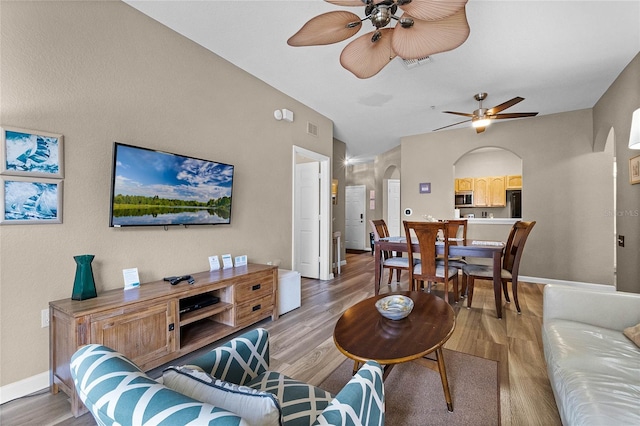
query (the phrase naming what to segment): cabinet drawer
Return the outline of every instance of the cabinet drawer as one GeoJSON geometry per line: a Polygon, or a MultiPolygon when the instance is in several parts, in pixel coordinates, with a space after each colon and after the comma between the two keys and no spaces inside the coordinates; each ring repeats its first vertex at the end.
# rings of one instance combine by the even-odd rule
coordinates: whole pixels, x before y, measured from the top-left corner
{"type": "Polygon", "coordinates": [[[270,294],[259,299],[236,305],[236,326],[242,326],[248,324],[250,324],[273,314],[273,296],[270,294]]]}
{"type": "Polygon", "coordinates": [[[273,275],[269,273],[258,279],[251,280],[247,283],[235,284],[235,303],[241,303],[272,295],[273,291],[273,275]]]}

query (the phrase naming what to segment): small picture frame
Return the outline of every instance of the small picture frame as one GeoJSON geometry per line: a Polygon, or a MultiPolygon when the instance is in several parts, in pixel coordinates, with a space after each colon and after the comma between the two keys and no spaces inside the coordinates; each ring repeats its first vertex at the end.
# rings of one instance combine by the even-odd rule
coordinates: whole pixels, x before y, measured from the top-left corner
{"type": "Polygon", "coordinates": [[[424,194],[431,193],[431,183],[429,182],[427,183],[420,183],[419,186],[419,192],[420,194],[424,194]]]}
{"type": "Polygon", "coordinates": [[[7,175],[55,178],[63,179],[63,135],[10,127],[0,127],[1,146],[0,159],[0,174],[7,175]]]}
{"type": "Polygon", "coordinates": [[[246,266],[247,264],[247,255],[243,255],[239,256],[236,256],[235,259],[234,266],[237,267],[246,266]]]}
{"type": "Polygon", "coordinates": [[[220,257],[222,258],[222,263],[223,269],[226,269],[233,268],[233,261],[231,255],[232,254],[224,254],[220,257]]]}
{"type": "Polygon", "coordinates": [[[629,163],[629,174],[630,184],[636,184],[640,183],[640,155],[630,158],[629,163]]]}
{"type": "Polygon", "coordinates": [[[8,176],[0,176],[0,205],[1,209],[0,224],[35,224],[62,223],[62,181],[49,179],[38,179],[8,176]]]}
{"type": "Polygon", "coordinates": [[[139,277],[138,268],[128,268],[123,270],[124,286],[124,290],[127,290],[140,287],[140,281],[139,277]]]}
{"type": "Polygon", "coordinates": [[[220,269],[220,264],[219,259],[217,255],[212,255],[214,256],[209,256],[208,260],[209,258],[210,271],[215,271],[220,269]]]}

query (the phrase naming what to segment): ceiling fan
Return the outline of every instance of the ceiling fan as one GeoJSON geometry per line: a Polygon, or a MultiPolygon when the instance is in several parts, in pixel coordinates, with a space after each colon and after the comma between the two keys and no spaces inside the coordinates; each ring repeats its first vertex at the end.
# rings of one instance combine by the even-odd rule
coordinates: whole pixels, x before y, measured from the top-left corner
{"type": "Polygon", "coordinates": [[[458,125],[467,122],[471,121],[477,133],[481,133],[485,131],[486,127],[490,125],[492,120],[497,119],[508,119],[529,117],[536,116],[539,112],[505,113],[499,113],[502,111],[513,106],[525,99],[521,97],[517,97],[489,109],[483,108],[482,101],[488,97],[487,93],[479,93],[474,95],[474,99],[479,102],[479,107],[472,113],[467,113],[451,111],[442,111],[445,113],[470,117],[470,119],[435,129],[433,130],[435,131],[458,125]]]}
{"type": "Polygon", "coordinates": [[[340,64],[360,79],[370,78],[375,75],[396,56],[406,59],[422,59],[430,55],[455,49],[466,40],[470,32],[465,10],[466,0],[324,0],[339,6],[365,6],[365,17],[361,19],[358,15],[347,11],[335,11],[322,14],[311,19],[286,42],[291,46],[309,46],[333,44],[350,38],[360,30],[363,21],[369,19],[376,29],[352,41],[343,50],[340,57],[340,64]],[[398,21],[396,26],[386,27],[393,21],[398,21]],[[399,7],[403,13],[400,17],[396,16],[399,7]]]}

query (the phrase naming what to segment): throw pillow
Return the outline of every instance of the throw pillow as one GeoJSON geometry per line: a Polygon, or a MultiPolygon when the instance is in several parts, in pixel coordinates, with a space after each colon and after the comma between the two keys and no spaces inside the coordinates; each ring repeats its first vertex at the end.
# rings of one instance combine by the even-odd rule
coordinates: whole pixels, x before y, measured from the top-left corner
{"type": "Polygon", "coordinates": [[[163,371],[163,384],[173,390],[200,401],[205,402],[234,413],[246,420],[250,425],[263,426],[281,426],[281,409],[277,397],[269,392],[262,392],[245,386],[241,386],[218,379],[204,372],[184,366],[179,367],[169,367],[163,371]]]}
{"type": "Polygon", "coordinates": [[[640,347],[640,323],[638,324],[624,329],[623,333],[632,341],[639,347],[640,347]]]}

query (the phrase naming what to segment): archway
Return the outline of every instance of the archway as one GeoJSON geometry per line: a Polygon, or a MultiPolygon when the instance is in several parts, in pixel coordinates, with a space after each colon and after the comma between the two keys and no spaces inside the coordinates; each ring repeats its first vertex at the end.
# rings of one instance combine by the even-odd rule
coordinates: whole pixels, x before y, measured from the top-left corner
{"type": "Polygon", "coordinates": [[[493,218],[517,218],[522,217],[522,195],[524,180],[522,158],[510,150],[499,147],[483,147],[469,151],[460,157],[454,164],[454,177],[456,181],[456,188],[455,207],[462,217],[493,218]]]}

